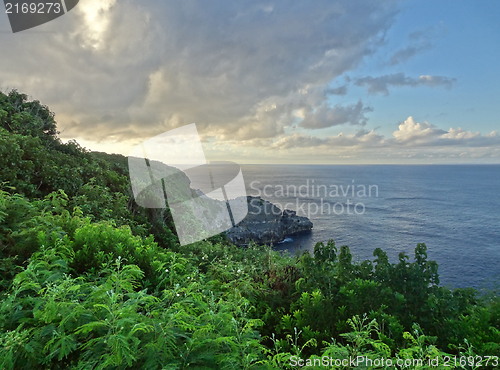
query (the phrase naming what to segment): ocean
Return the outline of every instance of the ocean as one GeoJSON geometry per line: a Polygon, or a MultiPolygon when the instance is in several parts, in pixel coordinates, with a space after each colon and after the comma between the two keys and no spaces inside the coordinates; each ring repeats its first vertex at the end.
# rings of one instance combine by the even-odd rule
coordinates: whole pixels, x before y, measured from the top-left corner
{"type": "Polygon", "coordinates": [[[490,287],[500,278],[500,165],[332,165],[241,165],[248,195],[259,196],[283,208],[296,210],[299,215],[309,217],[314,225],[313,231],[291,236],[274,248],[292,255],[298,251],[308,250],[312,253],[316,242],[334,240],[338,246],[349,245],[354,260],[374,259],[373,252],[376,248],[382,248],[393,262],[397,262],[399,253],[405,251],[413,262],[413,253],[417,243],[425,243],[428,248],[428,260],[435,260],[439,263],[440,284],[449,287],[490,287]]]}

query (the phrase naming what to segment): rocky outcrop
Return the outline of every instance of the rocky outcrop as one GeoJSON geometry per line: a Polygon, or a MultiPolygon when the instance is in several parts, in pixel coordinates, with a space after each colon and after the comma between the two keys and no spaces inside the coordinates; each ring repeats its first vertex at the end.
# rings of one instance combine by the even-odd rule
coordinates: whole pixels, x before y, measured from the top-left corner
{"type": "Polygon", "coordinates": [[[259,244],[274,244],[282,241],[289,235],[311,230],[313,228],[313,224],[307,217],[297,216],[295,211],[289,210],[282,211],[275,205],[259,197],[254,197],[248,196],[247,200],[249,208],[247,216],[237,225],[226,231],[227,235],[232,242],[237,245],[246,245],[253,241],[259,244]]]}
{"type": "MultiPolygon", "coordinates": [[[[289,210],[282,211],[279,207],[259,197],[240,197],[226,201],[211,198],[196,186],[184,172],[156,161],[151,161],[154,165],[152,171],[155,178],[165,176],[159,186],[152,184],[144,187],[139,195],[135,197],[135,203],[150,209],[150,223],[157,225],[160,219],[165,224],[166,213],[174,221],[180,241],[182,233],[184,243],[195,242],[225,231],[230,240],[236,245],[247,245],[251,242],[270,245],[281,242],[289,235],[311,230],[313,226],[312,222],[306,217],[297,216],[295,211],[289,210]],[[165,192],[167,195],[170,212],[165,212],[165,192]],[[245,218],[234,226],[235,219],[240,220],[246,214],[245,218]],[[230,209],[230,218],[228,213],[230,209]]],[[[144,172],[139,177],[147,182],[150,175],[145,169],[138,168],[144,172]]]]}

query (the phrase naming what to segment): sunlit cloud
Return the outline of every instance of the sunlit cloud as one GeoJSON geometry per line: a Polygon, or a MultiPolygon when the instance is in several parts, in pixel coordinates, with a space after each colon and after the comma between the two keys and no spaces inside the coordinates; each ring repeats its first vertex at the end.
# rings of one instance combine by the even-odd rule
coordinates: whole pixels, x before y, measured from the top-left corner
{"type": "Polygon", "coordinates": [[[83,17],[86,29],[86,37],[84,46],[96,49],[102,48],[104,44],[104,34],[109,27],[111,22],[110,17],[110,10],[115,4],[117,0],[87,0],[85,1],[81,1],[77,9],[79,11],[83,13],[83,17]]]}
{"type": "MultiPolygon", "coordinates": [[[[4,36],[0,41],[0,48],[10,51],[0,58],[0,87],[15,88],[46,104],[55,112],[63,140],[76,139],[92,149],[115,151],[125,154],[138,142],[178,127],[196,122],[204,147],[214,156],[269,158],[269,162],[288,156],[291,163],[301,156],[292,152],[294,147],[304,149],[303,156],[318,156],[343,150],[342,157],[373,158],[363,151],[379,148],[388,157],[403,158],[418,147],[457,155],[451,147],[483,148],[498,145],[498,134],[469,131],[466,124],[434,120],[417,122],[412,117],[398,116],[390,122],[381,122],[376,102],[400,88],[448,90],[456,87],[458,80],[455,76],[435,75],[424,69],[417,74],[388,70],[379,75],[357,72],[360,67],[385,46],[388,32],[398,17],[398,1],[373,2],[321,0],[317,2],[290,1],[214,2],[209,8],[204,1],[176,2],[153,0],[82,0],[70,14],[40,28],[44,33],[24,33],[22,43],[4,36]],[[403,119],[395,131],[393,124],[398,119],[403,119]]],[[[380,58],[384,66],[404,70],[402,64],[433,44],[434,31],[425,29],[411,33],[404,45],[380,58]]],[[[415,116],[429,117],[426,113],[416,110],[415,116]]]]}

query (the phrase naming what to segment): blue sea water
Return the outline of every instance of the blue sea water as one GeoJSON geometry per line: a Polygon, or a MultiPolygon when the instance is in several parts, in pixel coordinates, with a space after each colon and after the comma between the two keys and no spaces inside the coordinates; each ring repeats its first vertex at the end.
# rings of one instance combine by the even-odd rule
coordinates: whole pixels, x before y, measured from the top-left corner
{"type": "Polygon", "coordinates": [[[338,246],[348,245],[355,260],[373,259],[373,251],[377,248],[384,249],[392,262],[397,262],[399,252],[406,252],[413,262],[413,253],[417,243],[425,243],[428,248],[428,259],[438,261],[441,285],[453,287],[471,287],[480,288],[491,285],[500,272],[500,165],[426,165],[420,166],[378,165],[364,166],[306,165],[242,165],[248,195],[259,196],[280,206],[299,211],[299,215],[308,216],[314,224],[313,231],[291,236],[285,242],[275,245],[275,249],[294,253],[298,250],[312,250],[317,242],[334,239],[338,246]]]}

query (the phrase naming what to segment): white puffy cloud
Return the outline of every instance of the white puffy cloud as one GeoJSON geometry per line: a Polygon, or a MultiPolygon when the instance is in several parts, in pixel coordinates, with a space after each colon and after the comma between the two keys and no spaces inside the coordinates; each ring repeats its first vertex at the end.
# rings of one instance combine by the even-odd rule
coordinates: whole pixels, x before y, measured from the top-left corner
{"type": "Polygon", "coordinates": [[[430,124],[426,122],[420,123],[415,122],[413,117],[409,116],[407,120],[400,124],[398,130],[393,133],[396,142],[401,143],[407,143],[416,144],[428,142],[437,138],[446,133],[445,131],[441,130],[430,124]]]}
{"type": "Polygon", "coordinates": [[[395,144],[407,146],[436,147],[458,146],[471,147],[477,147],[500,146],[500,138],[497,130],[483,136],[480,132],[465,131],[460,126],[457,129],[451,128],[448,131],[440,129],[435,126],[428,123],[429,122],[417,123],[411,116],[406,120],[400,124],[398,130],[393,132],[394,142],[395,144]]]}
{"type": "MultiPolygon", "coordinates": [[[[461,128],[459,127],[456,129],[450,128],[448,132],[440,136],[440,138],[447,139],[461,139],[463,140],[475,138],[481,136],[480,132],[473,133],[470,131],[465,131],[461,128]]],[[[488,135],[485,135],[488,137],[489,133],[488,135]]]]}
{"type": "Polygon", "coordinates": [[[398,129],[392,133],[392,137],[388,138],[373,131],[361,130],[354,134],[347,134],[341,133],[335,136],[319,137],[302,134],[296,134],[285,136],[273,143],[269,148],[274,149],[313,148],[318,151],[325,152],[338,149],[344,150],[348,148],[356,152],[368,149],[387,150],[387,155],[397,157],[404,157],[410,153],[416,154],[420,150],[427,148],[437,153],[446,154],[442,151],[450,151],[449,147],[466,148],[492,148],[492,150],[500,150],[500,137],[497,130],[483,136],[479,132],[475,133],[459,128],[455,129],[443,130],[427,122],[418,123],[411,116],[399,125],[398,129]]]}

